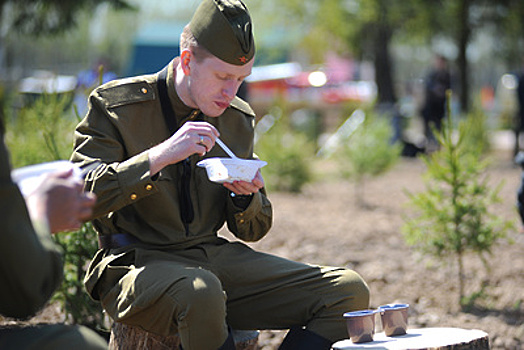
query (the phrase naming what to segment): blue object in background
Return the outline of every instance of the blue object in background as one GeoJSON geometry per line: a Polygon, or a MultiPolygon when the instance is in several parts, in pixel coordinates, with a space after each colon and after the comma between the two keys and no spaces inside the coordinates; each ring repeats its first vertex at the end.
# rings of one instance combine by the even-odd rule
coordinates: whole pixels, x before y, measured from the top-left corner
{"type": "Polygon", "coordinates": [[[169,22],[158,22],[148,24],[139,30],[134,40],[130,61],[125,73],[126,76],[132,76],[144,74],[154,73],[162,69],[173,58],[179,55],[179,39],[185,24],[169,22]]]}

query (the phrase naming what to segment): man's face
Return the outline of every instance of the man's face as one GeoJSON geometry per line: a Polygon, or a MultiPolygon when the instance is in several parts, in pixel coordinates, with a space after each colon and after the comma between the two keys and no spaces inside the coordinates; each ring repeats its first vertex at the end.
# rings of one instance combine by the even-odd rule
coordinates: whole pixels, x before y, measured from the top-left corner
{"type": "Polygon", "coordinates": [[[199,62],[193,56],[190,62],[190,71],[188,77],[188,90],[191,103],[202,111],[206,115],[212,117],[217,117],[221,115],[229,105],[235,96],[240,85],[249,74],[250,76],[253,65],[253,59],[245,65],[239,66],[227,63],[213,56],[206,58],[199,62]]]}

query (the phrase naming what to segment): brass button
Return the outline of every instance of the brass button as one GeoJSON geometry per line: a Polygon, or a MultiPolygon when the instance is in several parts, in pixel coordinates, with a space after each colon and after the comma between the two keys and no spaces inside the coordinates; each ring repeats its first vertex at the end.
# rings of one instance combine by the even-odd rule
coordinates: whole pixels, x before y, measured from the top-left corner
{"type": "Polygon", "coordinates": [[[242,219],[238,221],[240,222],[238,223],[242,224],[246,221],[243,219],[242,219]]]}
{"type": "Polygon", "coordinates": [[[145,94],[148,92],[147,88],[143,87],[141,90],[142,93],[145,94]]]}
{"type": "Polygon", "coordinates": [[[149,191],[153,189],[153,186],[151,184],[147,184],[145,188],[148,192],[149,191]]]}
{"type": "Polygon", "coordinates": [[[137,199],[137,195],[134,193],[130,195],[130,199],[134,201],[135,200],[137,199]]]}
{"type": "Polygon", "coordinates": [[[244,216],[244,213],[240,213],[239,216],[242,216],[240,217],[244,216]]]}

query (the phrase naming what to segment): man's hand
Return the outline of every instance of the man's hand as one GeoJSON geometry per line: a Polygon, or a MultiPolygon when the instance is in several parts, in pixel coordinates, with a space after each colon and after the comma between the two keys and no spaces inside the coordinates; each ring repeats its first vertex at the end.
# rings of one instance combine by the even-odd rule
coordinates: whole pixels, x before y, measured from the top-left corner
{"type": "Polygon", "coordinates": [[[149,150],[150,171],[152,176],[168,165],[177,163],[196,153],[203,157],[214,145],[216,139],[219,135],[218,130],[212,125],[206,122],[187,122],[168,139],[149,150]]]}
{"type": "Polygon", "coordinates": [[[95,194],[83,192],[83,182],[73,176],[73,170],[68,171],[61,171],[48,175],[34,192],[30,194],[26,200],[27,207],[31,217],[34,220],[47,222],[52,233],[76,230],[80,228],[83,221],[87,220],[91,216],[93,207],[96,201],[95,194]]]}
{"type": "Polygon", "coordinates": [[[259,170],[252,181],[252,182],[239,181],[235,181],[231,183],[227,183],[227,182],[223,184],[227,189],[234,193],[238,195],[250,195],[259,192],[260,189],[264,187],[264,180],[259,170]]]}

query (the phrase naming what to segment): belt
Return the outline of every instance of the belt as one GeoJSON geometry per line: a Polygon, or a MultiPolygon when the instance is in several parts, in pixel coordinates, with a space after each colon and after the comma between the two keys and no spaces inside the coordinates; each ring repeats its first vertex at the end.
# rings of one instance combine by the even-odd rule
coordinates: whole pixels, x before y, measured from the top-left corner
{"type": "Polygon", "coordinates": [[[129,234],[125,233],[116,233],[114,234],[98,235],[98,243],[100,249],[112,249],[119,248],[133,244],[141,243],[141,241],[135,237],[129,234]]]}

